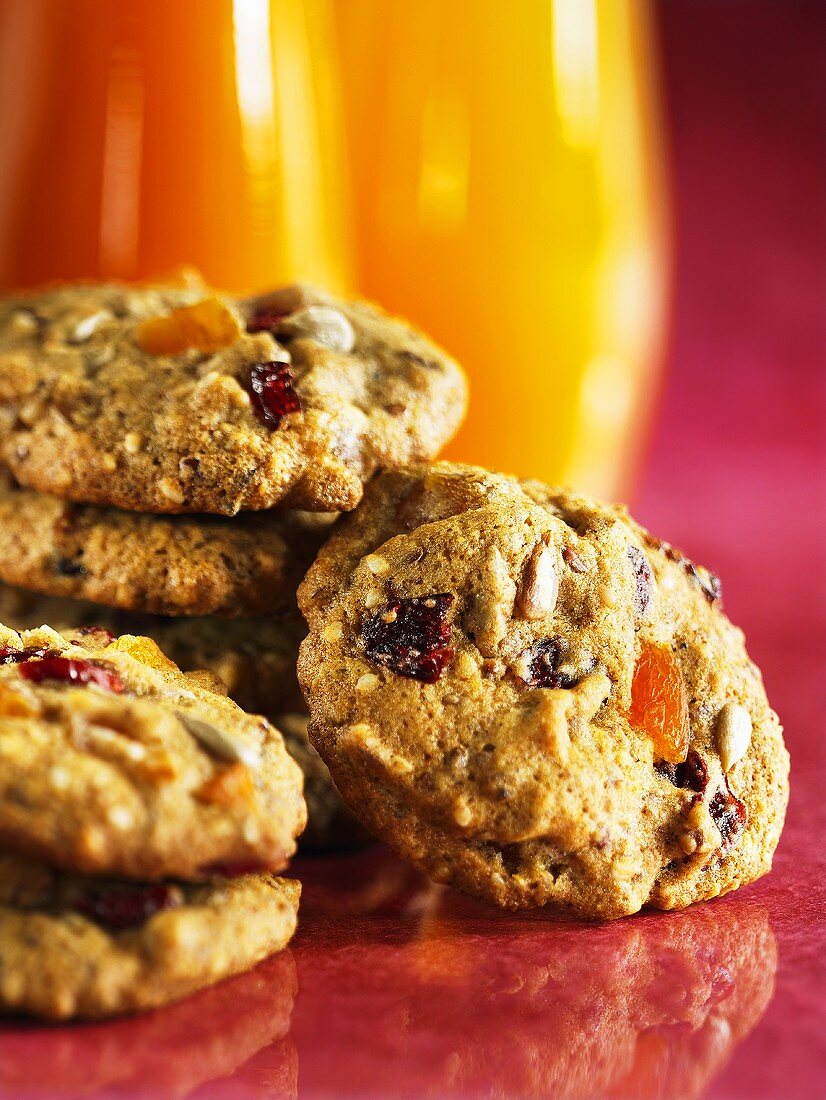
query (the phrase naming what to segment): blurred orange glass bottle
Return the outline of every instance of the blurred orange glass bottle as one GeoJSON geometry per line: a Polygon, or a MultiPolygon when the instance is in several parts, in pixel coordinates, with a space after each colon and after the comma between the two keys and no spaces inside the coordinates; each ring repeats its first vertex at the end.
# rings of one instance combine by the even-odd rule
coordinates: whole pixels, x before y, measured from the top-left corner
{"type": "Polygon", "coordinates": [[[465,364],[472,382],[469,420],[448,454],[513,472],[564,482],[610,497],[626,494],[645,432],[660,361],[668,264],[667,217],[650,16],[646,0],[448,0],[335,0],[356,208],[355,216],[362,292],[417,320],[465,364]]]}
{"type": "Polygon", "coordinates": [[[302,277],[340,288],[348,282],[347,199],[332,16],[327,0],[0,0],[0,287],[30,286],[49,279],[85,276],[144,278],[192,263],[219,286],[246,289],[302,277]]]}

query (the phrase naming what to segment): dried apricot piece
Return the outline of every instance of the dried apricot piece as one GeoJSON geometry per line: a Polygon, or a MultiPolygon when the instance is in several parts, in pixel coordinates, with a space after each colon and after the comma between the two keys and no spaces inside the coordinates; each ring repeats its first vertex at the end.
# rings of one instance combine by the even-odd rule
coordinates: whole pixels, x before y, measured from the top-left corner
{"type": "Polygon", "coordinates": [[[134,659],[149,667],[162,672],[176,670],[177,666],[163,653],[154,641],[146,637],[130,635],[123,635],[110,644],[107,648],[119,652],[124,652],[128,654],[134,659]]]}
{"type": "Polygon", "coordinates": [[[677,661],[670,647],[644,642],[634,670],[631,692],[631,703],[628,713],[630,724],[650,737],[654,745],[656,759],[676,764],[686,760],[689,744],[688,698],[684,679],[677,661]]]}
{"type": "Polygon", "coordinates": [[[168,315],[146,319],[136,326],[134,337],[138,347],[147,354],[173,356],[193,348],[204,353],[213,353],[234,343],[243,331],[235,314],[219,299],[213,297],[173,311],[168,315]]]}

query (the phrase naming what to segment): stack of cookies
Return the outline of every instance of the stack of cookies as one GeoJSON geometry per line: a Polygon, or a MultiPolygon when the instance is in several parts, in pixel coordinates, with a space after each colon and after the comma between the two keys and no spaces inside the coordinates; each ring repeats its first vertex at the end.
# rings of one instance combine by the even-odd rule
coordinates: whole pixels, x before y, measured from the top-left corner
{"type": "Polygon", "coordinates": [[[633,522],[624,509],[479,468],[431,461],[462,420],[467,392],[459,366],[412,328],[369,307],[295,287],[248,300],[229,300],[198,285],[174,290],[109,286],[62,289],[0,306],[0,620],[17,629],[0,653],[0,837],[9,867],[0,866],[0,1005],[50,1015],[91,1015],[149,1006],[249,964],[288,939],[296,893],[271,874],[283,868],[303,823],[299,770],[285,756],[284,739],[303,769],[312,847],[339,847],[372,833],[433,877],[502,907],[552,906],[584,918],[611,919],[648,907],[677,908],[733,889],[767,872],[781,831],[788,794],[788,760],[779,723],[738,632],[722,614],[720,580],[633,522]],[[61,934],[83,960],[92,986],[69,982],[45,945],[61,934]],[[228,947],[190,959],[186,947],[208,924],[228,947]],[[121,910],[139,919],[118,928],[121,910]]]}
{"type": "Polygon", "coordinates": [[[197,281],[182,287],[71,286],[0,303],[0,621],[13,628],[0,646],[0,1003],[50,1017],[93,1016],[150,1007],[251,965],[287,942],[295,924],[298,886],[271,877],[284,867],[307,820],[301,785],[312,812],[301,842],[308,848],[335,848],[361,842],[366,835],[344,809],[321,760],[309,745],[295,666],[304,627],[295,592],[339,510],[354,508],[376,468],[433,456],[459,425],[465,406],[465,379],[457,365],[408,326],[360,303],[343,303],[297,286],[247,301],[214,294],[197,281]]]}

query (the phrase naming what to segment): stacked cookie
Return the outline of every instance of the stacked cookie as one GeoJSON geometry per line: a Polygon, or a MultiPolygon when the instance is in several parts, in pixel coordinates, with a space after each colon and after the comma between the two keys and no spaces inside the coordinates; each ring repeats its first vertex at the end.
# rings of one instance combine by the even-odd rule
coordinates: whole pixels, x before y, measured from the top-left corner
{"type": "Polygon", "coordinates": [[[105,1015],[158,1005],[248,966],[287,942],[295,925],[298,886],[273,877],[286,863],[307,820],[302,788],[313,813],[303,841],[310,847],[344,847],[365,837],[342,805],[325,767],[310,745],[294,665],[305,628],[296,608],[296,590],[339,509],[353,509],[376,468],[434,455],[464,415],[465,381],[460,369],[416,331],[364,304],[335,302],[319,292],[294,287],[251,300],[229,299],[197,284],[179,288],[68,287],[0,303],[0,621],[5,622],[0,658],[0,1005],[55,1018],[105,1015]]]}
{"type": "Polygon", "coordinates": [[[80,644],[46,627],[20,634],[3,627],[0,638],[0,1003],[6,1011],[33,1013],[47,1018],[96,1017],[158,1006],[249,967],[287,944],[296,926],[299,885],[274,874],[285,866],[305,821],[301,774],[277,732],[263,719],[247,716],[202,674],[183,675],[149,639],[94,631],[80,644]]]}

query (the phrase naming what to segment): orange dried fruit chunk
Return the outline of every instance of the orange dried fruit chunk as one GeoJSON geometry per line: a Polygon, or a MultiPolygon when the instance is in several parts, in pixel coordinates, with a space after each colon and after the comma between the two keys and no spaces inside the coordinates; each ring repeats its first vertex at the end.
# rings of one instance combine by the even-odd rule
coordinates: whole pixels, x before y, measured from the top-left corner
{"type": "Polygon", "coordinates": [[[644,642],[634,670],[631,691],[631,703],[628,713],[630,724],[650,737],[654,745],[656,759],[681,764],[687,757],[690,736],[687,692],[683,676],[676,658],[669,647],[644,642]]]}
{"type": "Polygon", "coordinates": [[[213,353],[234,343],[242,332],[237,316],[221,301],[215,297],[204,299],[196,304],[176,309],[166,316],[150,318],[136,325],[134,339],[139,348],[148,354],[174,356],[192,348],[205,353],[213,353]]]}
{"type": "Polygon", "coordinates": [[[12,687],[5,685],[0,685],[0,717],[34,717],[38,712],[25,697],[12,687]]]}
{"type": "Polygon", "coordinates": [[[196,793],[198,799],[205,802],[229,807],[241,804],[252,806],[255,801],[255,788],[251,773],[244,764],[239,762],[224,769],[203,783],[196,793]]]}
{"type": "Polygon", "coordinates": [[[146,637],[127,635],[123,635],[109,645],[107,649],[126,653],[136,660],[151,668],[160,671],[176,671],[177,667],[160,649],[155,642],[146,637]]]}

